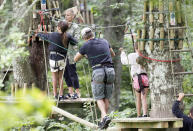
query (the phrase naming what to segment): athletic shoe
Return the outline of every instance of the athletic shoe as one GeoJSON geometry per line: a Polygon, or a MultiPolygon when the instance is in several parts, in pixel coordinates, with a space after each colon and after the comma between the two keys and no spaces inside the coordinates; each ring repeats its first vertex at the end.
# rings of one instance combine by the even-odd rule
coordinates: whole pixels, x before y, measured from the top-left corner
{"type": "Polygon", "coordinates": [[[66,99],[70,99],[71,97],[72,96],[68,93],[62,98],[66,99]]]}
{"type": "Polygon", "coordinates": [[[71,98],[74,99],[80,98],[79,97],[77,93],[76,93],[74,93],[71,98]]]}
{"type": "Polygon", "coordinates": [[[108,128],[109,124],[111,121],[110,117],[106,116],[103,118],[103,121],[99,123],[99,127],[100,129],[104,129],[108,128]]]}

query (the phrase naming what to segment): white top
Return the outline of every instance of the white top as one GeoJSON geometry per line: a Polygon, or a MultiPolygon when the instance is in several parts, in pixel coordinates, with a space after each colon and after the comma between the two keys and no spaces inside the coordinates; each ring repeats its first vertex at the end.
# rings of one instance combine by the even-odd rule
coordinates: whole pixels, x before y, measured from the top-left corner
{"type": "Polygon", "coordinates": [[[146,70],[141,68],[141,66],[140,65],[136,63],[136,59],[139,57],[138,53],[131,53],[127,56],[125,52],[123,51],[122,50],[121,57],[121,63],[124,65],[129,65],[127,64],[131,65],[131,75],[133,78],[135,74],[146,73],[146,70]]]}

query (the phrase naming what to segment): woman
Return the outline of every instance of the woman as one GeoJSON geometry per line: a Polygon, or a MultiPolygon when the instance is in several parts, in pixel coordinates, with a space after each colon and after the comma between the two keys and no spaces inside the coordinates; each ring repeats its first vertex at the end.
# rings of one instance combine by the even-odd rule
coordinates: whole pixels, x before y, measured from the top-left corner
{"type": "Polygon", "coordinates": [[[77,40],[75,39],[70,35],[66,33],[66,32],[68,28],[68,23],[64,21],[60,21],[58,24],[57,28],[57,32],[49,33],[48,34],[38,33],[37,36],[44,40],[49,42],[49,54],[50,52],[49,61],[52,74],[53,88],[53,93],[55,98],[58,99],[57,88],[58,85],[59,87],[59,100],[63,100],[64,99],[63,92],[63,73],[65,68],[66,62],[66,57],[68,46],[69,43],[73,45],[77,44],[77,40]]]}
{"type": "MultiPolygon", "coordinates": [[[[67,58],[68,56],[66,67],[66,71],[65,69],[64,76],[65,80],[68,87],[68,92],[65,96],[64,98],[67,99],[71,98],[74,99],[80,98],[79,81],[78,75],[76,71],[76,65],[73,59],[76,54],[78,50],[77,51],[77,46],[69,45],[69,49],[73,51],[67,53],[67,58]],[[75,89],[75,94],[74,92],[75,89]],[[74,87],[74,91],[73,89],[74,87]]],[[[77,39],[77,41],[80,37],[80,30],[77,24],[73,22],[75,17],[75,14],[71,7],[70,9],[66,10],[65,13],[65,20],[68,22],[69,28],[67,32],[77,39]]]]}

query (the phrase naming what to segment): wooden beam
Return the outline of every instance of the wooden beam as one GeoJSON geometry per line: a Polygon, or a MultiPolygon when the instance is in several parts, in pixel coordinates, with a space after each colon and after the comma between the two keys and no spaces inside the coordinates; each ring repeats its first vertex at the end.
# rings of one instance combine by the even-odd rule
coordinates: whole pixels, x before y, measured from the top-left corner
{"type": "Polygon", "coordinates": [[[53,106],[52,109],[52,111],[60,114],[72,120],[84,125],[87,127],[89,127],[93,129],[97,129],[98,127],[98,126],[92,123],[82,119],[74,115],[70,114],[70,113],[63,110],[55,106],[53,106]]]}
{"type": "Polygon", "coordinates": [[[111,127],[106,130],[107,131],[138,131],[138,129],[136,128],[129,128],[131,129],[125,128],[121,128],[115,127],[111,127]]]}
{"type": "MultiPolygon", "coordinates": [[[[185,97],[188,97],[193,96],[193,94],[184,94],[185,97]]],[[[180,95],[175,95],[175,97],[178,97],[180,95]]]]}
{"type": "Polygon", "coordinates": [[[191,52],[193,50],[189,49],[186,49],[182,50],[170,50],[173,52],[191,52]]]}
{"type": "Polygon", "coordinates": [[[172,74],[176,75],[188,75],[193,74],[193,72],[176,72],[172,74]]]}
{"type": "Polygon", "coordinates": [[[119,119],[115,119],[111,121],[116,123],[116,126],[114,127],[122,128],[126,128],[124,129],[129,128],[127,129],[134,128],[140,128],[144,129],[151,128],[157,128],[161,129],[162,128],[179,128],[183,126],[183,123],[181,118],[152,118],[149,117],[145,118],[131,118],[119,119]]]}
{"type": "Polygon", "coordinates": [[[130,123],[126,122],[122,122],[124,123],[116,123],[116,127],[123,128],[168,128],[169,126],[168,122],[128,122],[130,123]]]}

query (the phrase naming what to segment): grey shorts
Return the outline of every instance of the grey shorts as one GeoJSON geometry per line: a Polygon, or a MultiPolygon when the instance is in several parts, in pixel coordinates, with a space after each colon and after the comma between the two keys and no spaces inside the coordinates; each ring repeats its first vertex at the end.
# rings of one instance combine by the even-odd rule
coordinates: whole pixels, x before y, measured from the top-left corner
{"type": "Polygon", "coordinates": [[[98,100],[105,98],[105,99],[109,99],[112,95],[113,86],[115,78],[115,73],[114,68],[110,68],[104,67],[106,68],[101,68],[93,70],[92,76],[92,80],[91,84],[92,88],[92,92],[95,99],[98,100]]]}

